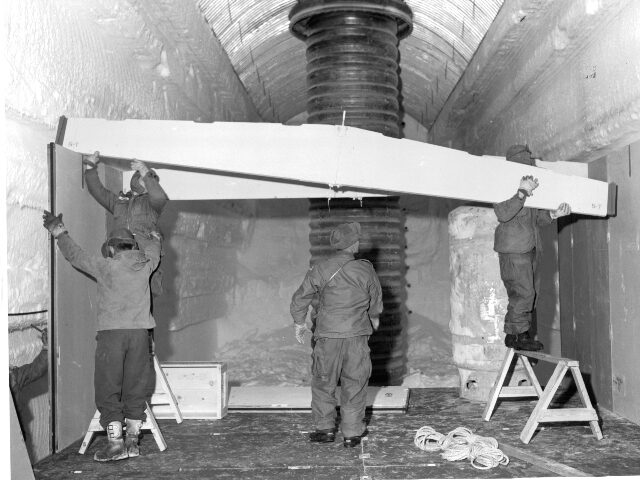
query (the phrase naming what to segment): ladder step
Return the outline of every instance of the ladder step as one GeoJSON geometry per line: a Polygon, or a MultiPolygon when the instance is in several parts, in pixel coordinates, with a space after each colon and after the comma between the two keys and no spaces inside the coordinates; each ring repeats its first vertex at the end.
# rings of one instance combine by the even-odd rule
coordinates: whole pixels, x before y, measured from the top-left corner
{"type": "Polygon", "coordinates": [[[536,390],[533,386],[503,386],[498,396],[500,398],[506,398],[529,397],[537,397],[539,396],[536,390]]]}
{"type": "Polygon", "coordinates": [[[578,421],[597,421],[598,419],[597,415],[594,409],[590,408],[556,408],[552,409],[548,409],[540,414],[537,418],[537,422],[558,422],[569,421],[573,422],[578,421]]]}

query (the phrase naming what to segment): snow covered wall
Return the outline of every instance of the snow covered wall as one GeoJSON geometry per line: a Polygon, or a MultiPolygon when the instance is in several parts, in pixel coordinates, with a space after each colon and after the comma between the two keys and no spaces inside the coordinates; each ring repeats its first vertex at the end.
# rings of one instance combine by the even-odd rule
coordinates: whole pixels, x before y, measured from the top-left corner
{"type": "MultiPolygon", "coordinates": [[[[260,120],[221,47],[192,1],[181,0],[159,4],[145,1],[103,0],[98,2],[11,0],[6,7],[8,36],[6,51],[8,74],[5,109],[6,116],[7,224],[8,311],[12,314],[46,310],[49,302],[48,237],[41,224],[42,210],[48,206],[47,143],[54,141],[59,115],[96,117],[116,119],[131,118],[179,119],[205,121],[256,121],[260,120]],[[180,38],[167,28],[180,31],[180,38]]],[[[32,462],[39,460],[49,452],[47,381],[46,376],[20,390],[15,399],[32,462]]],[[[44,313],[8,317],[9,339],[9,364],[16,367],[29,364],[43,348],[40,334],[34,327],[45,327],[49,316],[44,313]]]]}

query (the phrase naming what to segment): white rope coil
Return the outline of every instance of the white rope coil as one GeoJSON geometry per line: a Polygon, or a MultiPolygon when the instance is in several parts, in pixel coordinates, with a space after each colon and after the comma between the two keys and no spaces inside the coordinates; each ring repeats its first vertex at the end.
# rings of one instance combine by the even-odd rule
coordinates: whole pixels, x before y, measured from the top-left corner
{"type": "Polygon", "coordinates": [[[417,430],[414,440],[414,444],[423,451],[435,451],[442,450],[441,456],[446,460],[453,461],[469,458],[472,466],[478,469],[489,469],[501,465],[509,464],[509,458],[499,449],[497,440],[492,437],[484,437],[474,434],[468,429],[464,427],[459,427],[451,431],[445,436],[429,426],[424,426],[417,430]]]}

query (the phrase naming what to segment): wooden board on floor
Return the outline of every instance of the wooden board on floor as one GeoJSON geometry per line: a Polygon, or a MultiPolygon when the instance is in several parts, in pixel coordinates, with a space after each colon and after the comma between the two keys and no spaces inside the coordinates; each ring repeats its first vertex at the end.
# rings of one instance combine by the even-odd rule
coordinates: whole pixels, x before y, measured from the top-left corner
{"type": "MultiPolygon", "coordinates": [[[[266,409],[281,410],[293,409],[297,410],[310,409],[311,403],[311,387],[264,387],[258,386],[254,387],[230,387],[229,410],[262,410],[266,409]]],[[[367,407],[377,410],[406,410],[409,397],[409,388],[397,386],[371,387],[367,388],[367,407]]],[[[340,386],[335,394],[339,402],[340,386]]]]}

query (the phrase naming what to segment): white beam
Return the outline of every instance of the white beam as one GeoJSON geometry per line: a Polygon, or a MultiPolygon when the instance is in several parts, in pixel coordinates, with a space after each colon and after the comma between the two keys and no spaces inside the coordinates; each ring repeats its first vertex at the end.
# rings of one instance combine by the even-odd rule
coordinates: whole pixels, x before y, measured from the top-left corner
{"type": "MultiPolygon", "coordinates": [[[[247,178],[207,173],[202,173],[158,168],[156,170],[161,180],[161,184],[171,200],[211,200],[234,199],[265,199],[288,198],[350,198],[359,199],[366,196],[380,196],[379,192],[374,194],[351,189],[339,190],[332,189],[327,186],[297,184],[284,181],[277,182],[270,178],[247,178]]],[[[124,171],[123,176],[123,190],[127,191],[133,171],[124,171]]]]}
{"type": "Polygon", "coordinates": [[[326,125],[285,126],[280,124],[231,122],[199,123],[180,121],[134,120],[115,121],[71,118],[67,121],[63,146],[82,153],[98,151],[107,156],[145,160],[153,166],[202,172],[207,170],[313,184],[319,187],[347,187],[353,191],[377,190],[381,193],[391,192],[417,194],[490,203],[499,202],[514,195],[522,175],[535,175],[541,185],[527,202],[528,206],[553,210],[562,202],[569,202],[574,212],[597,216],[607,216],[609,185],[603,182],[504,161],[503,157],[475,156],[461,151],[404,139],[395,139],[357,128],[326,125]]]}

